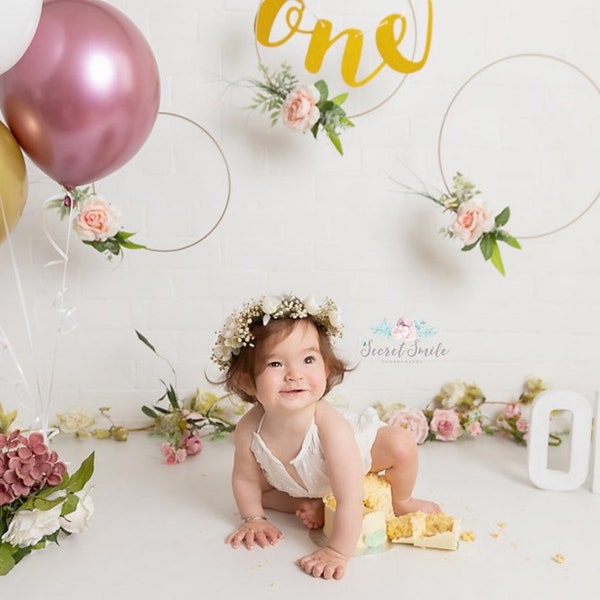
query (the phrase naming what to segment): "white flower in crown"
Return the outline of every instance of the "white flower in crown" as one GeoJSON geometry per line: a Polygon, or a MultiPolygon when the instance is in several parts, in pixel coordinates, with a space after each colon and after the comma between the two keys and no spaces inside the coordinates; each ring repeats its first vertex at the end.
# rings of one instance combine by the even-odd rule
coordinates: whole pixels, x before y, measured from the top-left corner
{"type": "Polygon", "coordinates": [[[262,301],[261,307],[264,313],[263,320],[263,325],[267,325],[272,315],[277,312],[280,306],[282,301],[280,297],[274,296],[265,296],[262,301]]]}

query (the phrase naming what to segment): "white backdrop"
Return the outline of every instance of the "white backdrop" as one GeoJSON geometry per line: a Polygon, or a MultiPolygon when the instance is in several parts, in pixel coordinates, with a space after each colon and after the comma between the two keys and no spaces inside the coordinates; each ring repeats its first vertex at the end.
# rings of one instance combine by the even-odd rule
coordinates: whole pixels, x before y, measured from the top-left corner
{"type": "MultiPolygon", "coordinates": [[[[123,262],[112,262],[77,241],[70,250],[67,279],[70,332],[59,334],[54,299],[61,286],[62,268],[44,233],[42,203],[60,189],[28,161],[30,191],[24,215],[12,234],[14,262],[6,240],[0,247],[0,318],[32,389],[38,387],[54,413],[72,407],[111,406],[117,418],[141,419],[140,406],[157,398],[170,371],[134,337],[138,328],[176,368],[180,393],[208,387],[204,374],[217,375],[209,360],[214,334],[229,311],[254,295],[287,291],[333,297],[342,309],[346,328],[340,351],[358,366],[335,394],[358,407],[384,400],[422,407],[447,380],[461,379],[478,383],[491,401],[515,399],[526,376],[538,376],[554,387],[576,390],[591,398],[598,387],[599,263],[598,205],[577,219],[600,190],[596,164],[600,153],[600,95],[593,82],[600,82],[599,47],[600,5],[592,0],[507,0],[503,3],[435,0],[431,52],[423,69],[409,76],[385,104],[355,118],[355,127],[343,133],[344,157],[339,156],[326,138],[294,134],[250,109],[251,91],[235,83],[259,75],[253,28],[257,0],[112,0],[145,34],[159,65],[162,89],[161,110],[186,116],[210,132],[226,156],[231,175],[231,198],[223,222],[206,241],[181,252],[126,251],[123,262]],[[473,180],[497,213],[509,204],[513,215],[506,229],[522,238],[522,251],[502,246],[507,275],[503,279],[477,250],[463,254],[458,242],[438,235],[448,217],[429,200],[404,193],[400,183],[418,186],[417,176],[433,188],[443,188],[437,141],[448,108],[441,144],[442,168],[449,181],[457,169],[473,180]],[[385,338],[376,327],[401,317],[422,321],[429,332],[417,341],[429,355],[388,358],[366,354],[365,348],[398,348],[397,340],[385,338]],[[506,56],[507,60],[487,68],[454,96],[475,72],[506,56]],[[24,290],[24,304],[19,298],[15,264],[24,290]],[[545,54],[556,59],[528,56],[508,59],[516,54],[545,54]]],[[[124,228],[152,247],[175,247],[203,236],[218,219],[227,197],[226,169],[217,147],[202,130],[182,120],[161,114],[147,143],[132,161],[96,185],[99,191],[122,209],[124,228]]],[[[407,0],[305,1],[306,7],[340,27],[357,26],[372,40],[376,23],[391,12],[411,13],[407,0]]],[[[360,112],[388,94],[402,79],[388,69],[362,89],[349,89],[348,113],[360,112]]],[[[25,414],[26,395],[8,351],[0,352],[0,402],[25,414]]],[[[259,51],[265,63],[302,65],[307,40],[259,51]]],[[[326,64],[321,74],[297,73],[309,83],[323,76],[340,93],[339,58],[326,64]]],[[[412,0],[417,20],[417,45],[423,41],[424,0],[412,0]]],[[[52,214],[44,217],[58,240],[64,233],[52,214]]],[[[409,18],[409,36],[416,30],[409,18]]]]}

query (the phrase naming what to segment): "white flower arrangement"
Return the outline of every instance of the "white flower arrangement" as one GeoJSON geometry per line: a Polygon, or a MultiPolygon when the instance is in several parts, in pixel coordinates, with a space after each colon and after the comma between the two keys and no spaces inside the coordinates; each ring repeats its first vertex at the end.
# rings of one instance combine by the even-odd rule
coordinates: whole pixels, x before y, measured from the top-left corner
{"type": "Polygon", "coordinates": [[[222,329],[218,332],[216,341],[212,351],[211,358],[223,371],[228,368],[234,355],[238,355],[242,347],[253,346],[254,337],[251,331],[252,326],[257,323],[267,324],[270,319],[301,319],[310,316],[323,328],[330,337],[341,337],[343,329],[340,311],[334,302],[329,297],[319,303],[312,295],[303,300],[290,293],[279,296],[263,296],[257,300],[252,300],[245,304],[240,311],[235,310],[228,316],[222,329]]]}
{"type": "Polygon", "coordinates": [[[291,131],[304,133],[310,131],[315,139],[322,129],[339,153],[343,155],[342,145],[339,136],[343,130],[354,126],[342,107],[349,94],[345,93],[329,98],[328,86],[324,80],[319,80],[313,84],[300,84],[298,79],[291,71],[290,65],[283,63],[280,72],[271,72],[264,64],[259,66],[263,76],[262,80],[252,78],[247,80],[256,91],[251,108],[256,109],[268,114],[273,126],[280,118],[291,131]]]}

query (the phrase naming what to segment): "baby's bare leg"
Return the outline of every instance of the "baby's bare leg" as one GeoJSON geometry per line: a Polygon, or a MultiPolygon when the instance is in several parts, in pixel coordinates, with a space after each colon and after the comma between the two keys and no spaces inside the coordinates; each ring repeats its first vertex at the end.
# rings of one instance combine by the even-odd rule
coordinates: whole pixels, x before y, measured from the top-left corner
{"type": "Polygon", "coordinates": [[[286,513],[294,513],[308,529],[317,529],[323,526],[324,520],[324,509],[322,500],[319,498],[297,498],[275,489],[271,489],[264,492],[262,498],[264,507],[286,513]]]}
{"type": "Polygon", "coordinates": [[[439,505],[431,501],[412,498],[412,494],[416,480],[418,469],[418,448],[411,433],[406,429],[400,426],[387,426],[379,429],[371,451],[372,461],[371,472],[378,472],[385,471],[385,475],[391,485],[393,508],[396,515],[400,515],[420,511],[428,513],[436,513],[441,511],[439,505]]]}

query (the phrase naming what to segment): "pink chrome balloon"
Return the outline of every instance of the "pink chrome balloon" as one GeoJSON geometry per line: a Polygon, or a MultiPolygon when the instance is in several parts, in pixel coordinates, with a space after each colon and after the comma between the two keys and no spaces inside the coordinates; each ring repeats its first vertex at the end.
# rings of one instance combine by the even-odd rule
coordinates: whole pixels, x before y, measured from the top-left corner
{"type": "Polygon", "coordinates": [[[15,139],[35,164],[55,181],[68,187],[91,183],[117,170],[136,154],[148,137],[156,120],[160,98],[160,84],[157,64],[149,44],[133,23],[117,9],[99,0],[46,0],[43,5],[39,23],[30,46],[16,65],[0,76],[0,108],[15,139]]]}

